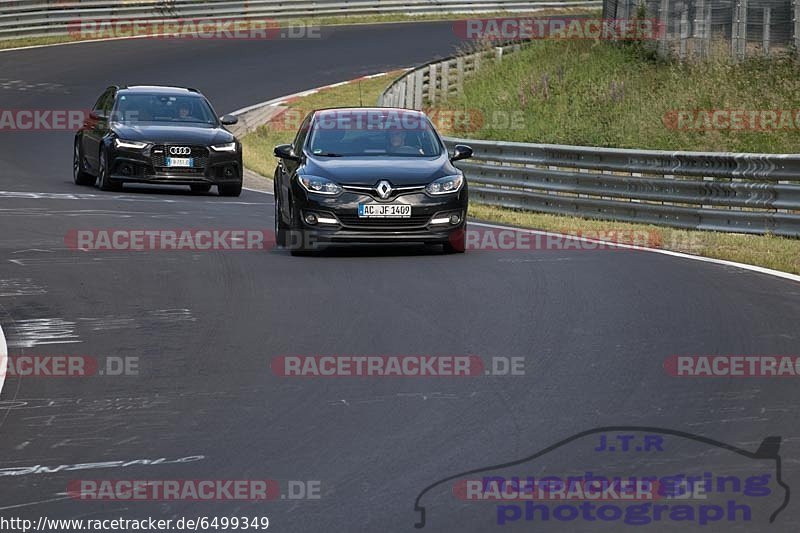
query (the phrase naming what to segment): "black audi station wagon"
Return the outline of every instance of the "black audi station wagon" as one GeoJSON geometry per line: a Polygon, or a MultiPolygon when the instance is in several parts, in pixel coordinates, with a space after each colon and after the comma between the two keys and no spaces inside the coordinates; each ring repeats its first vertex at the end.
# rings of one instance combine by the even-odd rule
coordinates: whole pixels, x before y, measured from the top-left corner
{"type": "Polygon", "coordinates": [[[218,119],[208,100],[196,89],[156,86],[121,87],[109,87],[100,97],[75,137],[73,165],[74,182],[80,185],[96,185],[103,190],[118,190],[125,182],[154,184],[187,185],[195,192],[207,192],[216,185],[221,196],[237,196],[241,195],[243,171],[241,143],[224,127],[238,123],[237,117],[228,114],[218,119]]]}

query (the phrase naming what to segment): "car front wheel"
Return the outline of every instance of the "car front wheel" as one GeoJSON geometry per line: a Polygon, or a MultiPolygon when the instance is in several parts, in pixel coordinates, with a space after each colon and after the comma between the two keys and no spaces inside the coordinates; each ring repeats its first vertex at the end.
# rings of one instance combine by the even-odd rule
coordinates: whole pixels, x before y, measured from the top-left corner
{"type": "Polygon", "coordinates": [[[282,219],[282,209],[279,196],[277,192],[277,188],[276,186],[275,199],[275,217],[274,215],[275,223],[275,235],[276,245],[279,247],[287,247],[287,231],[289,229],[282,219]]]}
{"type": "Polygon", "coordinates": [[[94,184],[95,178],[84,171],[83,166],[83,160],[80,145],[80,141],[76,139],[74,146],[73,169],[73,178],[75,184],[85,186],[94,184]]]}
{"type": "Polygon", "coordinates": [[[102,191],[112,191],[121,189],[121,184],[109,178],[107,155],[105,150],[101,150],[100,155],[99,174],[97,178],[98,186],[102,191]]]}

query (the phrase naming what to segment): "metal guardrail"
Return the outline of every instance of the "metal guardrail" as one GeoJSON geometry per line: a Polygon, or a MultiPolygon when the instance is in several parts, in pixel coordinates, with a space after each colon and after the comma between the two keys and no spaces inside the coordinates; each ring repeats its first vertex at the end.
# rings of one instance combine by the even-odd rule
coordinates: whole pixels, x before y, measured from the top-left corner
{"type": "Polygon", "coordinates": [[[517,42],[503,44],[490,50],[484,50],[470,54],[449,57],[424,64],[406,73],[392,82],[390,86],[379,95],[378,106],[418,109],[422,109],[426,104],[435,104],[461,92],[464,80],[474,73],[480,66],[483,61],[492,60],[501,60],[504,55],[520,50],[522,43],[517,42]]]}
{"type": "Polygon", "coordinates": [[[535,9],[588,6],[599,7],[602,2],[572,0],[556,1],[482,0],[253,0],[120,0],[113,1],[88,0],[0,0],[0,39],[62,35],[68,34],[72,24],[79,20],[134,19],[138,21],[165,21],[190,18],[276,19],[302,19],[310,17],[397,14],[477,13],[502,11],[509,12],[529,12],[535,9]]]}
{"type": "MultiPolygon", "coordinates": [[[[663,225],[683,228],[800,237],[800,154],[756,154],[622,149],[445,138],[449,150],[457,143],[469,144],[474,150],[474,158],[457,163],[469,179],[471,200],[485,204],[555,214],[663,225]]],[[[446,100],[448,96],[460,92],[463,81],[484,61],[501,59],[504,54],[519,48],[519,44],[432,62],[404,74],[383,91],[378,105],[419,109],[446,100]]]]}

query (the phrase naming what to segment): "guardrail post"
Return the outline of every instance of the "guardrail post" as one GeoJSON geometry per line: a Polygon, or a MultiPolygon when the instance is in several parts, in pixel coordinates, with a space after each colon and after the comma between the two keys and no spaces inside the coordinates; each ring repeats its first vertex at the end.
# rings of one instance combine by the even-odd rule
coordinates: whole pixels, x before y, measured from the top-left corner
{"type": "Polygon", "coordinates": [[[428,99],[431,104],[435,103],[437,98],[438,76],[438,65],[434,63],[429,66],[428,96],[428,99]]]}
{"type": "Polygon", "coordinates": [[[771,8],[763,8],[763,25],[762,46],[764,55],[769,56],[770,46],[771,20],[771,8]]]}
{"type": "Polygon", "coordinates": [[[627,20],[629,17],[629,0],[619,0],[617,3],[617,10],[619,14],[618,19],[627,20]]]}
{"type": "Polygon", "coordinates": [[[497,62],[501,62],[503,57],[503,47],[495,47],[495,58],[497,62]]]}
{"type": "Polygon", "coordinates": [[[687,53],[688,42],[689,34],[689,17],[688,10],[684,10],[681,15],[680,26],[680,58],[685,60],[687,53]]]}
{"type": "Polygon", "coordinates": [[[712,44],[712,12],[713,6],[711,1],[709,1],[705,8],[705,17],[703,43],[702,47],[703,49],[703,57],[709,58],[713,50],[711,50],[712,44]]]}
{"type": "Polygon", "coordinates": [[[704,35],[705,25],[705,21],[704,17],[705,13],[705,0],[697,0],[695,7],[695,15],[693,23],[693,37],[697,39],[703,39],[704,35]]]}
{"type": "Polygon", "coordinates": [[[405,106],[407,90],[407,79],[405,76],[401,81],[399,85],[399,92],[396,106],[403,109],[405,106]]]}
{"type": "Polygon", "coordinates": [[[422,109],[423,105],[423,95],[424,75],[424,71],[422,69],[415,71],[414,78],[415,76],[414,85],[414,99],[412,105],[413,109],[422,109]]]}
{"type": "Polygon", "coordinates": [[[661,0],[659,11],[659,21],[661,29],[661,37],[658,46],[658,54],[665,58],[668,54],[669,22],[669,0],[661,0]]]}
{"type": "Polygon", "coordinates": [[[794,41],[795,53],[800,54],[800,0],[794,0],[793,18],[794,24],[794,41]]]}
{"type": "Polygon", "coordinates": [[[464,57],[460,55],[457,59],[457,80],[456,89],[459,94],[463,91],[464,71],[464,57]]]}
{"type": "Polygon", "coordinates": [[[746,54],[747,4],[747,0],[737,0],[733,11],[732,32],[732,54],[735,59],[740,60],[745,58],[746,54]]]}
{"type": "Polygon", "coordinates": [[[800,0],[793,0],[793,35],[794,51],[797,56],[800,57],[800,0]]]}
{"type": "Polygon", "coordinates": [[[442,64],[441,92],[442,96],[442,100],[447,100],[449,95],[449,79],[450,73],[449,64],[449,60],[445,60],[442,64]]]}
{"type": "Polygon", "coordinates": [[[415,78],[414,73],[410,73],[406,77],[406,89],[404,105],[403,107],[408,108],[413,108],[414,104],[414,97],[415,93],[414,88],[414,84],[415,78]]]}

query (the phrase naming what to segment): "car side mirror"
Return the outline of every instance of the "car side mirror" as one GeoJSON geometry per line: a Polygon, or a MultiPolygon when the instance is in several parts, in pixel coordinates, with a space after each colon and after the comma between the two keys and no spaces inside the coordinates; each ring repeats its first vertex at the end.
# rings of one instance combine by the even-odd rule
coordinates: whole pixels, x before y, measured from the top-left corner
{"type": "Polygon", "coordinates": [[[107,115],[101,111],[97,110],[92,110],[89,115],[89,118],[95,121],[106,120],[108,119],[107,115]]]}
{"type": "Polygon", "coordinates": [[[228,114],[221,117],[220,116],[220,121],[222,125],[233,125],[237,124],[239,120],[237,116],[228,114]]]}
{"type": "Polygon", "coordinates": [[[300,161],[301,158],[297,155],[294,152],[291,144],[277,145],[274,150],[274,156],[281,159],[285,159],[295,161],[300,161]]]}
{"type": "Polygon", "coordinates": [[[454,148],[454,152],[450,159],[451,162],[471,158],[473,154],[473,149],[466,145],[461,144],[457,144],[454,148]]]}

